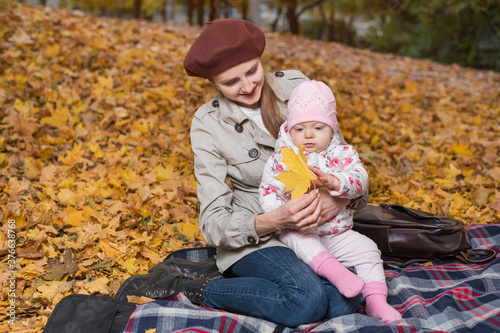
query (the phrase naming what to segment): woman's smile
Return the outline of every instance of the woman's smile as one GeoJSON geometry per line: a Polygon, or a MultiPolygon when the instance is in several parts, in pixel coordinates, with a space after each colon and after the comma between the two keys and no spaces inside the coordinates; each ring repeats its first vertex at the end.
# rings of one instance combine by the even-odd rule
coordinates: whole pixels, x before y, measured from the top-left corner
{"type": "Polygon", "coordinates": [[[241,94],[244,98],[245,97],[249,98],[254,96],[257,88],[257,86],[254,86],[254,87],[250,93],[243,93],[241,94]]]}
{"type": "Polygon", "coordinates": [[[264,82],[264,71],[258,57],[249,61],[243,63],[221,73],[212,78],[212,83],[228,98],[232,100],[238,105],[254,109],[260,106],[261,93],[264,82]]]}

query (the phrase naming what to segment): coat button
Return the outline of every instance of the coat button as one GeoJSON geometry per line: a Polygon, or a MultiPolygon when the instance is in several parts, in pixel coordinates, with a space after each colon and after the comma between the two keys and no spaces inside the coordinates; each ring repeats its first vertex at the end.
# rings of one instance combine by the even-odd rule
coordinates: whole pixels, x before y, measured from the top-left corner
{"type": "Polygon", "coordinates": [[[219,101],[218,100],[215,100],[212,102],[212,106],[218,108],[219,106],[219,101]]]}
{"type": "Polygon", "coordinates": [[[251,244],[255,244],[256,242],[255,238],[251,236],[250,235],[247,239],[247,241],[251,244]]]}
{"type": "Polygon", "coordinates": [[[257,149],[256,148],[252,148],[249,152],[249,156],[252,158],[256,158],[257,157],[259,153],[257,149]]]}
{"type": "Polygon", "coordinates": [[[283,77],[284,75],[284,73],[280,71],[276,72],[275,71],[275,76],[278,77],[283,77]]]}
{"type": "Polygon", "coordinates": [[[235,125],[235,128],[236,132],[241,133],[243,132],[243,127],[242,125],[238,123],[238,124],[235,125]]]}

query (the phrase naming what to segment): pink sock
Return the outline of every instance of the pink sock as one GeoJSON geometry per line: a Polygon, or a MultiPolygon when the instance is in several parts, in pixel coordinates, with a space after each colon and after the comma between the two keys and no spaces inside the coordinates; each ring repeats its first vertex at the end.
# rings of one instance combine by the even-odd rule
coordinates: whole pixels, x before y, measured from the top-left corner
{"type": "Polygon", "coordinates": [[[318,254],[311,260],[310,265],[314,272],[320,276],[325,278],[337,288],[342,295],[349,298],[357,296],[360,293],[364,286],[364,280],[343,266],[331,253],[325,251],[318,254]]]}
{"type": "Polygon", "coordinates": [[[377,281],[367,282],[361,293],[365,299],[366,303],[366,308],[367,314],[373,317],[380,319],[386,323],[391,322],[398,321],[402,319],[401,314],[395,309],[387,303],[387,287],[385,283],[379,282],[377,281]]]}

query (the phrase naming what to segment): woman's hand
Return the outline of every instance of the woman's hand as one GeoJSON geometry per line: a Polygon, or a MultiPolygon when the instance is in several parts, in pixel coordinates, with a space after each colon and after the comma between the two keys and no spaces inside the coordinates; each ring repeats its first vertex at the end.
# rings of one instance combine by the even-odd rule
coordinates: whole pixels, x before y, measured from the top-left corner
{"type": "Polygon", "coordinates": [[[256,231],[259,237],[266,235],[277,230],[290,229],[301,230],[316,227],[320,225],[322,207],[318,190],[314,190],[300,197],[290,200],[274,210],[267,213],[261,214],[256,217],[255,224],[256,231]]]}
{"type": "Polygon", "coordinates": [[[325,187],[318,188],[320,195],[320,207],[321,205],[320,221],[319,225],[321,225],[335,216],[345,207],[350,203],[350,199],[344,198],[340,198],[331,196],[328,191],[325,187]]]}

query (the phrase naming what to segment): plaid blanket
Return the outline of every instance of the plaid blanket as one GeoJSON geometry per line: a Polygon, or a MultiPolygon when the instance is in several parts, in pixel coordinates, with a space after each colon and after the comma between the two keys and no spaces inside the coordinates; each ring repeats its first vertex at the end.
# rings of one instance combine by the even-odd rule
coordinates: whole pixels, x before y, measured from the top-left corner
{"type": "MultiPolygon", "coordinates": [[[[500,225],[474,225],[467,228],[473,248],[492,248],[498,253],[494,261],[484,264],[435,263],[431,264],[413,264],[404,268],[386,267],[385,271],[389,290],[388,302],[402,314],[404,320],[397,324],[393,323],[384,325],[381,321],[363,314],[365,309],[361,306],[357,313],[294,328],[285,327],[268,321],[218,310],[203,308],[191,304],[188,299],[180,295],[169,300],[147,303],[139,306],[130,318],[124,333],[203,332],[287,332],[378,332],[410,333],[421,332],[476,332],[481,333],[500,332],[500,256],[500,225]]],[[[208,248],[203,248],[201,254],[189,252],[181,253],[191,260],[199,260],[213,255],[208,248]]]]}

